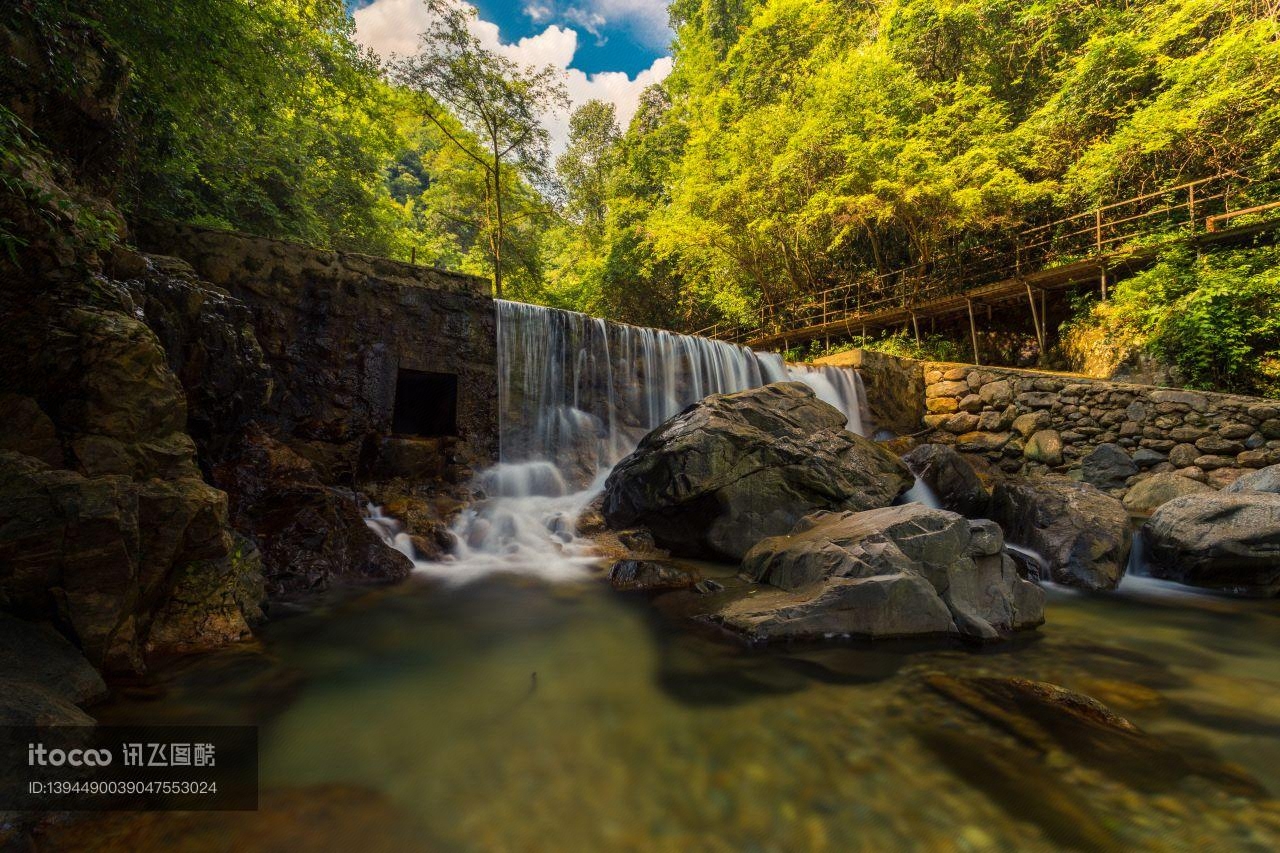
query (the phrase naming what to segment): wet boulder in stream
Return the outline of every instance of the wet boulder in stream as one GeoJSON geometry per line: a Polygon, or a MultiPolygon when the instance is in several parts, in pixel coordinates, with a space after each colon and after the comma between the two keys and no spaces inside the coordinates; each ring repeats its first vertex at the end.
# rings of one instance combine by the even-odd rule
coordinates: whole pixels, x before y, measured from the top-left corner
{"type": "Polygon", "coordinates": [[[1191,585],[1265,597],[1280,595],[1280,493],[1243,490],[1238,492],[1223,492],[1186,495],[1160,506],[1141,531],[1147,550],[1149,572],[1154,576],[1191,585]]]}
{"type": "Polygon", "coordinates": [[[938,498],[942,508],[973,518],[985,516],[991,496],[971,465],[963,456],[952,447],[938,444],[921,444],[903,456],[903,461],[920,480],[926,484],[938,498]]]}
{"type": "Polygon", "coordinates": [[[1036,585],[1019,577],[1011,557],[1004,553],[1000,530],[988,520],[970,522],[958,514],[914,503],[862,512],[817,512],[803,519],[789,535],[768,538],[750,550],[742,562],[742,574],[762,585],[754,594],[727,603],[712,619],[755,642],[824,638],[829,636],[880,639],[952,636],[987,642],[1000,639],[1019,629],[1033,627],[1043,622],[1043,593],[1036,585]]]}
{"type": "Polygon", "coordinates": [[[1132,542],[1129,516],[1121,502],[1091,485],[1056,477],[1046,477],[1032,480],[1001,482],[992,494],[991,517],[1002,527],[1008,541],[1035,550],[1046,559],[1053,582],[1093,590],[1108,590],[1116,588],[1125,574],[1132,542]]]}
{"type": "Polygon", "coordinates": [[[603,506],[604,519],[615,529],[641,526],[650,530],[657,544],[678,555],[737,560],[762,538],[786,533],[804,516],[816,510],[864,510],[890,505],[914,480],[905,465],[886,449],[845,429],[846,418],[840,411],[818,399],[807,385],[786,381],[742,392],[709,396],[648,434],[633,453],[616,465],[606,484],[603,506]]]}

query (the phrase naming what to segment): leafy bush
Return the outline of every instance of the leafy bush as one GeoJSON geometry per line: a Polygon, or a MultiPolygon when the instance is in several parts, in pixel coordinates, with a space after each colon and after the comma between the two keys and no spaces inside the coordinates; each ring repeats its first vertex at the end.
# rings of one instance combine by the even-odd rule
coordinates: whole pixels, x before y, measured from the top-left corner
{"type": "Polygon", "coordinates": [[[860,337],[845,343],[827,346],[816,340],[807,347],[795,347],[786,351],[784,355],[787,361],[807,361],[859,348],[898,357],[932,361],[964,361],[969,357],[963,347],[941,335],[924,335],[918,344],[913,336],[904,331],[888,333],[878,338],[860,337]]]}
{"type": "Polygon", "coordinates": [[[1101,350],[1107,348],[1101,360],[1117,363],[1133,352],[1144,351],[1178,370],[1188,387],[1280,396],[1280,247],[1270,246],[1197,255],[1182,247],[1164,252],[1155,266],[1118,284],[1108,302],[1098,302],[1066,330],[1064,340],[1069,354],[1079,365],[1098,358],[1101,350]]]}

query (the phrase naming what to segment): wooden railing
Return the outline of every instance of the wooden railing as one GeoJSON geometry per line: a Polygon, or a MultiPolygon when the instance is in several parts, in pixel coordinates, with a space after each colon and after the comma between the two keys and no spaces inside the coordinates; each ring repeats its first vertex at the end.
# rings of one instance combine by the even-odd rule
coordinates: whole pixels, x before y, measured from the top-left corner
{"type": "Polygon", "coordinates": [[[1231,218],[1279,210],[1280,202],[1257,204],[1260,199],[1280,196],[1280,182],[1250,180],[1236,173],[1224,173],[1123,200],[1029,228],[985,244],[886,273],[868,273],[837,287],[761,306],[759,322],[753,325],[716,324],[691,333],[741,344],[893,310],[905,310],[982,287],[1089,260],[1103,261],[1139,247],[1159,244],[1216,229],[1231,218]]]}

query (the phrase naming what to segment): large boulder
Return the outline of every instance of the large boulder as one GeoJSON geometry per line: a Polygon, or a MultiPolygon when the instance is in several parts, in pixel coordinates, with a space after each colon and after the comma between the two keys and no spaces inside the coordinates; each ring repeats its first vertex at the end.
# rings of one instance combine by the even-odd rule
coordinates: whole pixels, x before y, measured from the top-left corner
{"type": "Polygon", "coordinates": [[[105,698],[108,690],[101,676],[66,638],[53,628],[0,614],[0,724],[14,726],[57,725],[92,725],[94,721],[78,707],[105,698]]]}
{"type": "Polygon", "coordinates": [[[9,610],[31,618],[56,620],[95,665],[118,670],[142,670],[146,656],[211,648],[249,635],[249,624],[260,615],[261,581],[247,565],[234,559],[234,539],[227,530],[227,497],[195,476],[138,482],[123,473],[90,477],[72,470],[54,470],[30,456],[0,451],[0,598],[9,610]],[[200,605],[217,600],[220,618],[212,621],[200,605]],[[205,598],[198,598],[188,579],[198,574],[205,598]]]}
{"type": "Polygon", "coordinates": [[[229,492],[234,526],[253,539],[260,550],[267,591],[275,597],[323,590],[337,584],[394,582],[406,578],[412,569],[412,562],[400,552],[386,546],[365,523],[360,506],[353,493],[324,485],[310,462],[258,428],[251,428],[245,432],[240,444],[214,472],[215,481],[229,492]]]}
{"type": "Polygon", "coordinates": [[[26,682],[40,685],[45,690],[72,704],[83,705],[106,697],[107,689],[102,677],[64,636],[49,626],[29,622],[0,613],[0,680],[7,682],[26,682]]]}
{"type": "Polygon", "coordinates": [[[937,497],[942,508],[971,518],[985,516],[991,496],[970,464],[953,447],[936,444],[922,444],[903,456],[902,460],[908,467],[937,497]]]}
{"type": "Polygon", "coordinates": [[[1280,595],[1280,494],[1264,492],[1220,492],[1184,496],[1161,506],[1142,529],[1150,573],[1154,576],[1191,585],[1261,596],[1280,595]]]}
{"type": "Polygon", "coordinates": [[[957,636],[988,642],[1043,622],[1043,593],[1037,586],[1020,578],[1011,559],[1003,551],[1003,542],[995,525],[985,521],[970,522],[957,514],[915,503],[861,512],[821,512],[805,517],[789,535],[766,539],[750,550],[742,562],[742,574],[764,585],[755,594],[729,602],[714,616],[717,621],[755,642],[836,636],[878,639],[942,636],[957,636]]]}
{"type": "Polygon", "coordinates": [[[1136,517],[1147,517],[1165,503],[1188,494],[1211,493],[1215,490],[1208,485],[1174,472],[1162,472],[1150,476],[1131,487],[1123,499],[1123,505],[1130,514],[1136,517]]]}
{"type": "Polygon", "coordinates": [[[1112,443],[1105,443],[1097,446],[1081,460],[1081,476],[1085,482],[1103,489],[1121,488],[1125,486],[1127,479],[1138,472],[1138,467],[1123,447],[1112,443]]]}
{"type": "Polygon", "coordinates": [[[890,505],[914,480],[900,459],[875,443],[844,429],[846,416],[816,397],[810,387],[789,381],[733,394],[710,396],[652,431],[611,473],[605,487],[603,514],[610,526],[619,529],[641,526],[650,530],[657,544],[678,555],[739,559],[760,539],[789,532],[800,518],[816,510],[864,510],[890,505]]]}
{"type": "Polygon", "coordinates": [[[1093,486],[1056,477],[1047,477],[1034,480],[1008,481],[999,484],[993,493],[991,516],[1002,528],[1009,541],[1034,550],[1044,557],[1054,582],[1095,590],[1111,590],[1118,585],[1126,570],[1132,539],[1128,514],[1120,501],[1105,494],[1093,486]]]}
{"type": "Polygon", "coordinates": [[[1226,487],[1223,491],[1229,493],[1260,492],[1280,494],[1280,465],[1274,465],[1244,475],[1240,477],[1226,487]]]}

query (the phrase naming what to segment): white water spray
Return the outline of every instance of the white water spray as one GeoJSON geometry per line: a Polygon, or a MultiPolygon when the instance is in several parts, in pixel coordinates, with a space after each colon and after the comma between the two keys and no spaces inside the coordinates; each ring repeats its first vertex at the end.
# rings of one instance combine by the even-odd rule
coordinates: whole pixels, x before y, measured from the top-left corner
{"type": "Polygon", "coordinates": [[[931,509],[943,509],[940,499],[931,487],[924,481],[916,475],[913,486],[896,500],[896,504],[919,503],[931,509]]]}

